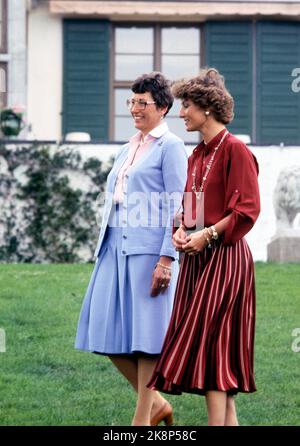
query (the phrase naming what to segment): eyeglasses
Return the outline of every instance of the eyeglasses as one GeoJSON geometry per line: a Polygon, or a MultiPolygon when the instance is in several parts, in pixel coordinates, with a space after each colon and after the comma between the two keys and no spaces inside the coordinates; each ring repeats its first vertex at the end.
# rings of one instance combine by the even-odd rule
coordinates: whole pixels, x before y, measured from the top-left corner
{"type": "Polygon", "coordinates": [[[151,104],[155,104],[155,101],[146,101],[141,99],[139,100],[131,99],[127,99],[126,103],[129,110],[130,110],[135,106],[140,110],[145,110],[147,105],[151,104]]]}

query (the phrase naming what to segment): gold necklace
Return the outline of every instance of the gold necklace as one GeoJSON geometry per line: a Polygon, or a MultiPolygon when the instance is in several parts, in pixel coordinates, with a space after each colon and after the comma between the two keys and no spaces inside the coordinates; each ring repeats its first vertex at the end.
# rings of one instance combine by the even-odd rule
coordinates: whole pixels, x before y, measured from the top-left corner
{"type": "Polygon", "coordinates": [[[225,138],[228,134],[229,132],[226,130],[218,144],[215,148],[213,153],[206,167],[206,170],[201,183],[199,191],[197,191],[196,186],[196,166],[195,164],[194,170],[192,174],[193,178],[192,190],[195,194],[197,199],[200,200],[203,192],[205,182],[210,171],[217,151],[219,149],[225,138]]]}

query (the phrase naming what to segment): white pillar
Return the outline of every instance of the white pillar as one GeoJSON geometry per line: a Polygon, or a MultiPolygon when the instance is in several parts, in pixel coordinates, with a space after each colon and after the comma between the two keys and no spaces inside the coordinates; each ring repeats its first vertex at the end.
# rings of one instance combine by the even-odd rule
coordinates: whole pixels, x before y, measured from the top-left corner
{"type": "Polygon", "coordinates": [[[8,106],[17,105],[27,105],[27,90],[26,47],[26,0],[10,0],[7,2],[8,8],[8,52],[9,56],[8,71],[8,106]]]}
{"type": "Polygon", "coordinates": [[[63,34],[62,17],[50,14],[48,2],[42,2],[31,10],[28,17],[28,122],[32,128],[32,134],[39,139],[57,140],[61,138],[62,87],[63,83],[63,34]]]}

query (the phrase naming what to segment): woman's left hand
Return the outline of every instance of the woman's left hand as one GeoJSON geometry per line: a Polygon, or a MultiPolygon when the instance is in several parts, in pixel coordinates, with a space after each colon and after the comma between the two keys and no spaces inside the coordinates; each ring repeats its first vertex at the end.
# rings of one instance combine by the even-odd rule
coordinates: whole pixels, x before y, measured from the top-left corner
{"type": "Polygon", "coordinates": [[[156,265],[152,275],[152,282],[150,296],[155,297],[157,296],[161,293],[165,293],[170,283],[171,279],[171,270],[164,268],[160,265],[156,265]]]}
{"type": "Polygon", "coordinates": [[[208,245],[208,241],[207,241],[205,232],[206,231],[202,230],[189,235],[186,240],[188,240],[186,244],[182,246],[182,250],[189,255],[195,255],[200,252],[208,245]]]}

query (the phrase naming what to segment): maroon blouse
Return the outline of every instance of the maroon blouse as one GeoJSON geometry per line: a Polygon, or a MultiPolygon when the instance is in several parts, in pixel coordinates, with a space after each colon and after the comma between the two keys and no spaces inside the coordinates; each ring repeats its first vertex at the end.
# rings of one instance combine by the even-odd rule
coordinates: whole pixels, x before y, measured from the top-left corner
{"type": "MultiPolygon", "coordinates": [[[[230,222],[223,235],[223,243],[227,245],[233,244],[242,238],[253,226],[260,212],[260,202],[258,182],[257,178],[258,174],[258,164],[256,158],[244,143],[229,133],[225,138],[217,151],[213,162],[204,185],[204,225],[207,227],[218,222],[227,215],[231,214],[230,222]]],[[[188,176],[185,191],[192,192],[193,178],[192,174],[196,166],[196,173],[195,182],[197,191],[199,190],[206,167],[210,160],[214,150],[220,141],[226,129],[224,129],[207,144],[201,142],[193,151],[188,161],[188,176]]]]}

